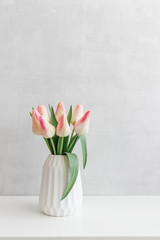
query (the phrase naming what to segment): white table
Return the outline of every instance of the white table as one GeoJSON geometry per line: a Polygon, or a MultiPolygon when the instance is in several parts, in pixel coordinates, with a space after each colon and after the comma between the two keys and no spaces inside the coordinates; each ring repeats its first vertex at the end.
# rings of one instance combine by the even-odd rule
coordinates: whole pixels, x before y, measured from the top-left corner
{"type": "Polygon", "coordinates": [[[148,237],[152,237],[156,236],[160,237],[160,197],[118,197],[120,196],[108,197],[96,196],[84,197],[84,203],[81,212],[76,215],[65,217],[50,217],[43,214],[39,211],[38,202],[38,197],[34,197],[18,196],[14,197],[6,196],[0,198],[0,237],[76,237],[135,237],[139,236],[148,237]]]}

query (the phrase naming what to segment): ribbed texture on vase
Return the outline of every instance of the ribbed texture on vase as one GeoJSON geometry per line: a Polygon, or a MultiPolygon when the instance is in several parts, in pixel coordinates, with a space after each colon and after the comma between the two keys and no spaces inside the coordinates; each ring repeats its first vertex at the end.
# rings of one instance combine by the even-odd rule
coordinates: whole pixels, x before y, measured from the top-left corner
{"type": "Polygon", "coordinates": [[[81,207],[83,199],[83,195],[81,178],[80,171],[79,171],[76,182],[75,183],[72,189],[68,195],[65,199],[61,201],[62,196],[67,186],[68,182],[68,173],[69,165],[68,161],[67,156],[55,155],[49,155],[44,164],[42,174],[41,186],[40,190],[39,203],[41,211],[46,214],[52,216],[64,216],[71,215],[77,212],[81,207]]]}

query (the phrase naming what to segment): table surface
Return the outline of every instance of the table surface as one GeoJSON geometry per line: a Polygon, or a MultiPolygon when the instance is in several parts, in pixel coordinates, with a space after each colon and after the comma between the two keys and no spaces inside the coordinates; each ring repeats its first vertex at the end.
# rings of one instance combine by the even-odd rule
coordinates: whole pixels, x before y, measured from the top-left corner
{"type": "Polygon", "coordinates": [[[75,237],[130,237],[145,236],[149,237],[160,236],[160,197],[146,196],[91,196],[84,197],[83,207],[80,213],[67,217],[51,217],[41,213],[38,206],[38,197],[16,196],[0,196],[0,237],[75,237]]]}

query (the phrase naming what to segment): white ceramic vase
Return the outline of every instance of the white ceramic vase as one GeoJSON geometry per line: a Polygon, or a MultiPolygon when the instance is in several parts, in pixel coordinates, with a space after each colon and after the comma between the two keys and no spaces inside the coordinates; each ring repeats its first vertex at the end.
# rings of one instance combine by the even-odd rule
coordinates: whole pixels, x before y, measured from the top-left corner
{"type": "Polygon", "coordinates": [[[53,216],[61,217],[70,215],[74,214],[80,210],[82,203],[83,199],[83,195],[81,178],[80,171],[79,171],[76,182],[75,183],[72,189],[68,195],[65,199],[61,201],[62,196],[66,188],[68,183],[69,163],[67,157],[68,156],[60,155],[52,155],[50,154],[46,160],[43,167],[41,185],[40,191],[39,202],[40,208],[42,212],[48,215],[53,216]]]}

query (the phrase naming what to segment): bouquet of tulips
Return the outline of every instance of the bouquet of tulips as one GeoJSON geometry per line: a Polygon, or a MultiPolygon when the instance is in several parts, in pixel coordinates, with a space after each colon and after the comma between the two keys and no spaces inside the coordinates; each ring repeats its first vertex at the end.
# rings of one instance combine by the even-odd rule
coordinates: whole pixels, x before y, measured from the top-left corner
{"type": "Polygon", "coordinates": [[[65,110],[64,103],[60,102],[57,107],[56,112],[54,112],[53,106],[49,106],[49,113],[44,105],[39,105],[37,109],[33,108],[30,114],[32,118],[32,130],[34,134],[43,136],[44,139],[48,147],[51,154],[58,155],[67,155],[69,162],[70,169],[69,174],[69,178],[68,185],[62,197],[62,201],[66,197],[71,190],[76,180],[78,174],[79,164],[77,155],[72,152],[78,140],[80,139],[82,149],[83,159],[83,168],[85,168],[87,160],[87,149],[86,138],[85,136],[89,129],[90,120],[91,116],[91,111],[87,111],[84,115],[83,110],[83,105],[78,103],[72,115],[72,107],[71,105],[67,116],[65,110]],[[72,133],[70,128],[71,123],[73,127],[72,133]],[[71,137],[70,135],[71,132],[71,137]]]}

